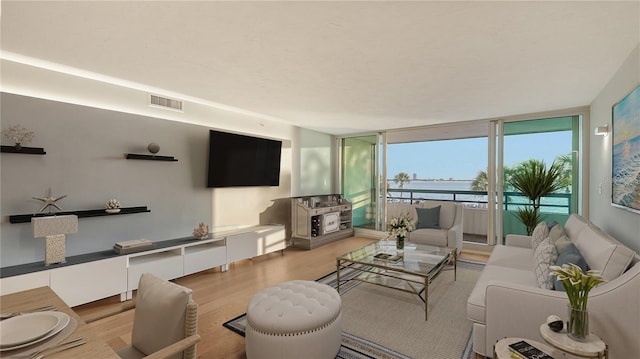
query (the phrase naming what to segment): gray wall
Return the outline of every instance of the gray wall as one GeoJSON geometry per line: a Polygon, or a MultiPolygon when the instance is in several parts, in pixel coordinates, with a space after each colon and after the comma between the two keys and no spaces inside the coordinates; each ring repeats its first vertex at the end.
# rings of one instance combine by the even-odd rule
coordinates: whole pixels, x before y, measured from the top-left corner
{"type": "MultiPolygon", "coordinates": [[[[1,214],[0,247],[2,267],[44,260],[44,239],[32,238],[30,224],[9,224],[8,215],[26,214],[38,211],[43,203],[30,198],[46,196],[49,187],[56,196],[69,195],[58,203],[65,210],[101,209],[109,198],[118,198],[123,207],[147,205],[152,213],[133,214],[79,219],[79,233],[67,235],[67,255],[71,255],[111,249],[115,241],[146,238],[156,241],[189,236],[199,222],[211,223],[212,214],[212,190],[206,187],[206,178],[208,151],[208,128],[147,117],[3,93],[1,97],[2,129],[14,124],[19,124],[35,132],[36,136],[28,146],[45,148],[45,156],[1,153],[1,214]],[[124,153],[148,153],[146,147],[151,141],[160,144],[160,155],[176,156],[179,162],[124,160],[124,153]]],[[[4,137],[2,145],[11,144],[4,137]]]]}
{"type": "Polygon", "coordinates": [[[640,84],[640,45],[638,45],[601,92],[591,104],[591,122],[590,131],[587,135],[591,136],[590,140],[590,173],[589,204],[590,220],[607,232],[636,251],[640,253],[640,214],[635,213],[611,206],[611,156],[612,134],[604,137],[594,135],[594,130],[596,126],[607,124],[611,132],[612,120],[612,106],[640,84]]]}

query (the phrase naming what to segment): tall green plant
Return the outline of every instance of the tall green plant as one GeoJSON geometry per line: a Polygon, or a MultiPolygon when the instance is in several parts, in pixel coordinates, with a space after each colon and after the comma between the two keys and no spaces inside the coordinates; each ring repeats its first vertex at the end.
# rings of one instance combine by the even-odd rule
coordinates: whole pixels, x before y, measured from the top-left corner
{"type": "Polygon", "coordinates": [[[533,159],[524,162],[517,167],[511,175],[509,182],[514,189],[520,192],[530,200],[530,207],[521,208],[517,213],[518,217],[525,226],[528,235],[531,235],[536,225],[540,222],[541,218],[539,211],[542,198],[561,189],[563,185],[560,180],[564,166],[561,162],[555,161],[548,169],[543,161],[533,159]]]}

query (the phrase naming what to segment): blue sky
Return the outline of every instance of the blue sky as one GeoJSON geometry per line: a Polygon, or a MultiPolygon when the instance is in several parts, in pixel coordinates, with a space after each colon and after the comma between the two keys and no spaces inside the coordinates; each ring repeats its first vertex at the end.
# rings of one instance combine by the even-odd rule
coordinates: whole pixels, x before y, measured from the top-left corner
{"type": "MultiPolygon", "coordinates": [[[[454,179],[473,179],[479,171],[487,169],[487,138],[437,141],[388,145],[387,176],[392,179],[398,172],[407,172],[411,177],[415,173],[417,178],[454,179]]],[[[571,135],[570,131],[537,134],[515,135],[505,137],[505,164],[510,166],[531,158],[544,160],[549,166],[557,156],[571,153],[571,135]]]]}

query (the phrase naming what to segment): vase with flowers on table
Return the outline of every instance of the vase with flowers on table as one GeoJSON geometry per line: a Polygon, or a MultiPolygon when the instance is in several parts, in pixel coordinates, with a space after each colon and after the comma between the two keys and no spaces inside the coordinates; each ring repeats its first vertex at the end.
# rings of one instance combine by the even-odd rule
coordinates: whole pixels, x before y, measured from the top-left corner
{"type": "Polygon", "coordinates": [[[569,300],[568,307],[568,311],[567,334],[571,339],[579,341],[586,341],[589,334],[589,319],[587,307],[587,302],[590,290],[599,284],[604,282],[604,280],[597,271],[589,270],[585,272],[577,265],[571,263],[560,266],[551,266],[551,275],[556,276],[563,286],[569,300]]]}
{"type": "Polygon", "coordinates": [[[398,254],[402,254],[405,240],[408,235],[410,231],[414,229],[413,219],[407,214],[403,214],[398,217],[395,217],[390,220],[387,225],[389,237],[396,240],[396,247],[398,254]]]}

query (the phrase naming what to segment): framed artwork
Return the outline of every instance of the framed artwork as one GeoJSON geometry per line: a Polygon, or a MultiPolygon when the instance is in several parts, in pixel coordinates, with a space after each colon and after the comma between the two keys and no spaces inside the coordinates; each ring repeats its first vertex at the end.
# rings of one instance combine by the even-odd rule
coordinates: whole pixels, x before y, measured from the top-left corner
{"type": "Polygon", "coordinates": [[[612,205],[621,208],[640,214],[640,86],[637,87],[617,103],[613,105],[612,113],[612,205]]]}

